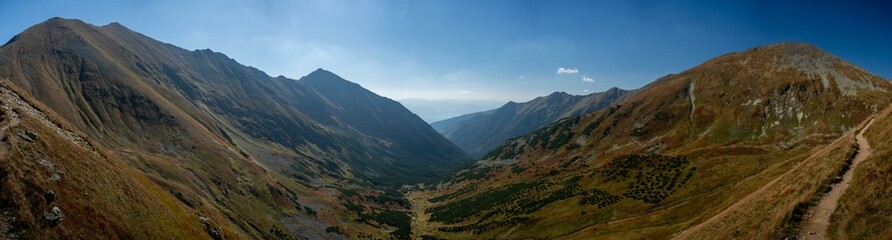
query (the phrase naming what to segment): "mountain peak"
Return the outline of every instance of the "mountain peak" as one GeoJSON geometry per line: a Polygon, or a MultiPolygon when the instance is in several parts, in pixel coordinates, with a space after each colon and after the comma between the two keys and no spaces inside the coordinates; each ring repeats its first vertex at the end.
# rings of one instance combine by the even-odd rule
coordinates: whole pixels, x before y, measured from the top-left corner
{"type": "Polygon", "coordinates": [[[776,56],[782,56],[786,58],[801,58],[805,57],[810,58],[820,58],[832,55],[823,50],[815,45],[804,42],[783,42],[779,43],[757,47],[748,50],[744,53],[761,54],[766,54],[776,56]]]}
{"type": "Polygon", "coordinates": [[[553,98],[557,98],[569,96],[573,96],[565,92],[561,91],[556,91],[545,97],[550,99],[553,98]]]}
{"type": "Polygon", "coordinates": [[[319,83],[326,82],[349,82],[334,73],[324,69],[319,68],[305,76],[300,78],[298,81],[305,82],[321,82],[319,83]]]}
{"type": "Polygon", "coordinates": [[[75,29],[89,26],[90,25],[78,19],[67,19],[59,17],[53,17],[30,27],[24,31],[16,35],[3,45],[4,46],[10,45],[18,40],[33,37],[43,38],[51,33],[62,32],[68,32],[69,31],[64,29],[75,29]]]}
{"type": "Polygon", "coordinates": [[[78,19],[69,19],[58,17],[53,17],[31,27],[34,28],[49,28],[62,27],[83,26],[89,26],[91,25],[78,19]]]}
{"type": "Polygon", "coordinates": [[[315,88],[339,89],[342,90],[351,89],[357,91],[362,91],[366,90],[358,84],[347,80],[339,76],[334,73],[324,69],[318,68],[312,72],[305,76],[304,76],[297,80],[299,83],[315,88]]]}
{"type": "Polygon", "coordinates": [[[337,78],[341,78],[332,72],[322,68],[318,68],[306,76],[308,77],[313,76],[311,77],[316,77],[333,78],[331,77],[337,78]]]}

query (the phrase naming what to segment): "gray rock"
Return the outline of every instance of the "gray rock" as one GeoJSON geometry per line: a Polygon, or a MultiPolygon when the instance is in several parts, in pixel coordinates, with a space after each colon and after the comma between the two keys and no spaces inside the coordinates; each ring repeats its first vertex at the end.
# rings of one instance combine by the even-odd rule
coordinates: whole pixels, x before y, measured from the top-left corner
{"type": "Polygon", "coordinates": [[[202,216],[200,216],[199,219],[202,224],[206,226],[212,225],[211,224],[209,218],[202,216]]]}
{"type": "Polygon", "coordinates": [[[44,213],[44,219],[49,222],[55,224],[59,223],[60,222],[64,219],[64,215],[58,207],[54,207],[48,212],[44,213]]]}
{"type": "Polygon", "coordinates": [[[26,131],[21,131],[20,130],[19,135],[23,140],[29,141],[27,142],[32,142],[36,141],[37,137],[37,135],[33,133],[26,131]]]}

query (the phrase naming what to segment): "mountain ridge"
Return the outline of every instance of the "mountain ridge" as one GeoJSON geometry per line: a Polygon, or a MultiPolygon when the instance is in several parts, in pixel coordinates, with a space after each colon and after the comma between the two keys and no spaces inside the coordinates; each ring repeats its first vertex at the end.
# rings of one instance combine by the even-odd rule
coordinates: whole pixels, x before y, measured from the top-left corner
{"type": "MultiPolygon", "coordinates": [[[[419,118],[394,101],[380,96],[325,70],[314,71],[300,80],[272,77],[255,68],[243,65],[223,54],[205,49],[190,51],[150,38],[118,24],[110,24],[100,27],[77,20],[53,18],[25,30],[0,49],[0,76],[35,98],[145,177],[183,208],[209,218],[220,235],[226,238],[275,238],[296,237],[333,239],[346,238],[345,234],[364,234],[380,237],[402,236],[405,232],[380,228],[381,224],[401,228],[399,222],[377,223],[356,220],[363,216],[372,218],[404,207],[394,189],[404,184],[436,179],[468,157],[419,118]],[[357,212],[344,208],[358,204],[368,210],[357,212]],[[345,191],[357,197],[342,197],[345,191]]],[[[69,219],[83,218],[82,214],[68,214],[69,219]]],[[[195,225],[203,226],[198,217],[192,216],[195,225]]]]}
{"type": "MultiPolygon", "coordinates": [[[[619,101],[633,94],[636,90],[624,90],[614,87],[602,92],[585,95],[571,95],[567,93],[557,91],[545,96],[541,96],[524,103],[509,102],[498,108],[488,111],[488,114],[478,114],[471,116],[458,116],[467,118],[462,121],[458,121],[440,131],[447,138],[475,158],[481,157],[506,140],[525,134],[565,117],[569,117],[601,109],[619,101]]],[[[442,123],[435,122],[431,125],[441,125],[442,123]]],[[[454,121],[454,119],[447,119],[446,121],[454,121]]]]}
{"type": "Polygon", "coordinates": [[[455,173],[439,185],[413,193],[410,199],[426,208],[418,210],[425,220],[416,224],[427,230],[424,234],[459,238],[469,236],[508,238],[666,238],[686,229],[738,200],[745,201],[747,208],[734,215],[729,215],[691,236],[706,239],[722,239],[732,235],[765,238],[775,238],[797,203],[803,202],[842,167],[843,159],[851,150],[852,133],[862,122],[892,101],[892,83],[868,73],[811,45],[786,43],[759,47],[716,57],[690,69],[658,79],[616,105],[577,117],[566,118],[526,135],[509,140],[475,164],[455,173]],[[755,189],[771,183],[777,184],[761,197],[740,199],[755,189]],[[726,189],[717,192],[706,189],[726,189]]]}

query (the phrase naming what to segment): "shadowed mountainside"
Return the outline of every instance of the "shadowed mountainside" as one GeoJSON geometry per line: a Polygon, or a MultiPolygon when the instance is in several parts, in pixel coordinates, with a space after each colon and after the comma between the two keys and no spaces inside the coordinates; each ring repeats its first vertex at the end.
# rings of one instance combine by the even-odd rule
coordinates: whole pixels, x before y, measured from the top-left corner
{"type": "Polygon", "coordinates": [[[228,238],[284,238],[291,237],[328,238],[356,237],[360,234],[385,237],[394,231],[381,225],[400,225],[394,222],[357,220],[363,212],[353,213],[344,209],[345,200],[337,197],[346,189],[359,189],[363,197],[353,201],[368,207],[365,214],[372,216],[392,200],[381,200],[374,204],[362,201],[372,196],[393,196],[393,192],[382,190],[441,177],[447,171],[464,162],[467,156],[423,121],[396,102],[373,93],[330,72],[320,69],[298,80],[269,76],[255,68],[244,66],[222,54],[206,50],[188,51],[134,32],[117,23],[95,26],[76,20],[54,18],[25,30],[0,48],[0,78],[8,78],[11,84],[44,104],[66,121],[109,150],[109,154],[127,163],[179,201],[182,207],[196,211],[222,226],[222,235],[228,238]]]}
{"type": "Polygon", "coordinates": [[[510,102],[499,108],[489,111],[461,116],[454,118],[432,123],[431,126],[440,126],[444,130],[439,130],[444,136],[464,150],[474,158],[479,158],[507,140],[516,137],[526,134],[563,118],[575,116],[599,110],[623,100],[636,92],[613,88],[604,92],[580,96],[560,92],[556,92],[544,97],[539,97],[527,102],[522,103],[510,102]],[[452,122],[445,128],[440,125],[452,122]]]}

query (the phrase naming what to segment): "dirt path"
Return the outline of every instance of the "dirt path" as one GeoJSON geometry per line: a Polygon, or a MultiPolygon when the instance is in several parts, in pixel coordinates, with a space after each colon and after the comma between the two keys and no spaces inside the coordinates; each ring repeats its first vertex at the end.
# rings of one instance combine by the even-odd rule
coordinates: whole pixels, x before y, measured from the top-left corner
{"type": "Polygon", "coordinates": [[[862,129],[856,138],[859,148],[858,152],[853,160],[850,168],[843,176],[842,181],[832,186],[831,191],[824,195],[817,205],[809,209],[807,218],[803,222],[799,234],[799,239],[824,239],[827,230],[830,224],[831,216],[835,211],[838,205],[839,200],[848,187],[853,177],[854,171],[860,163],[870,156],[871,152],[871,148],[868,141],[864,138],[863,134],[867,131],[874,121],[872,118],[869,124],[862,129]]]}
{"type": "Polygon", "coordinates": [[[5,156],[7,151],[7,147],[6,142],[9,135],[9,129],[19,124],[20,120],[19,115],[6,105],[2,102],[0,102],[0,140],[3,143],[0,143],[0,157],[5,156]]]}
{"type": "MultiPolygon", "coordinates": [[[[732,204],[728,207],[704,221],[680,232],[670,238],[675,239],[691,239],[693,234],[699,231],[704,227],[715,222],[725,218],[726,216],[739,209],[741,205],[750,201],[755,198],[763,196],[765,191],[775,190],[776,188],[775,184],[800,168],[803,164],[811,162],[819,156],[823,156],[835,146],[845,139],[845,135],[844,135],[828,145],[824,148],[814,153],[807,158],[801,161],[787,171],[772,180],[755,191],[732,204]]],[[[862,129],[867,129],[872,122],[872,118],[869,123],[862,129]]]]}

